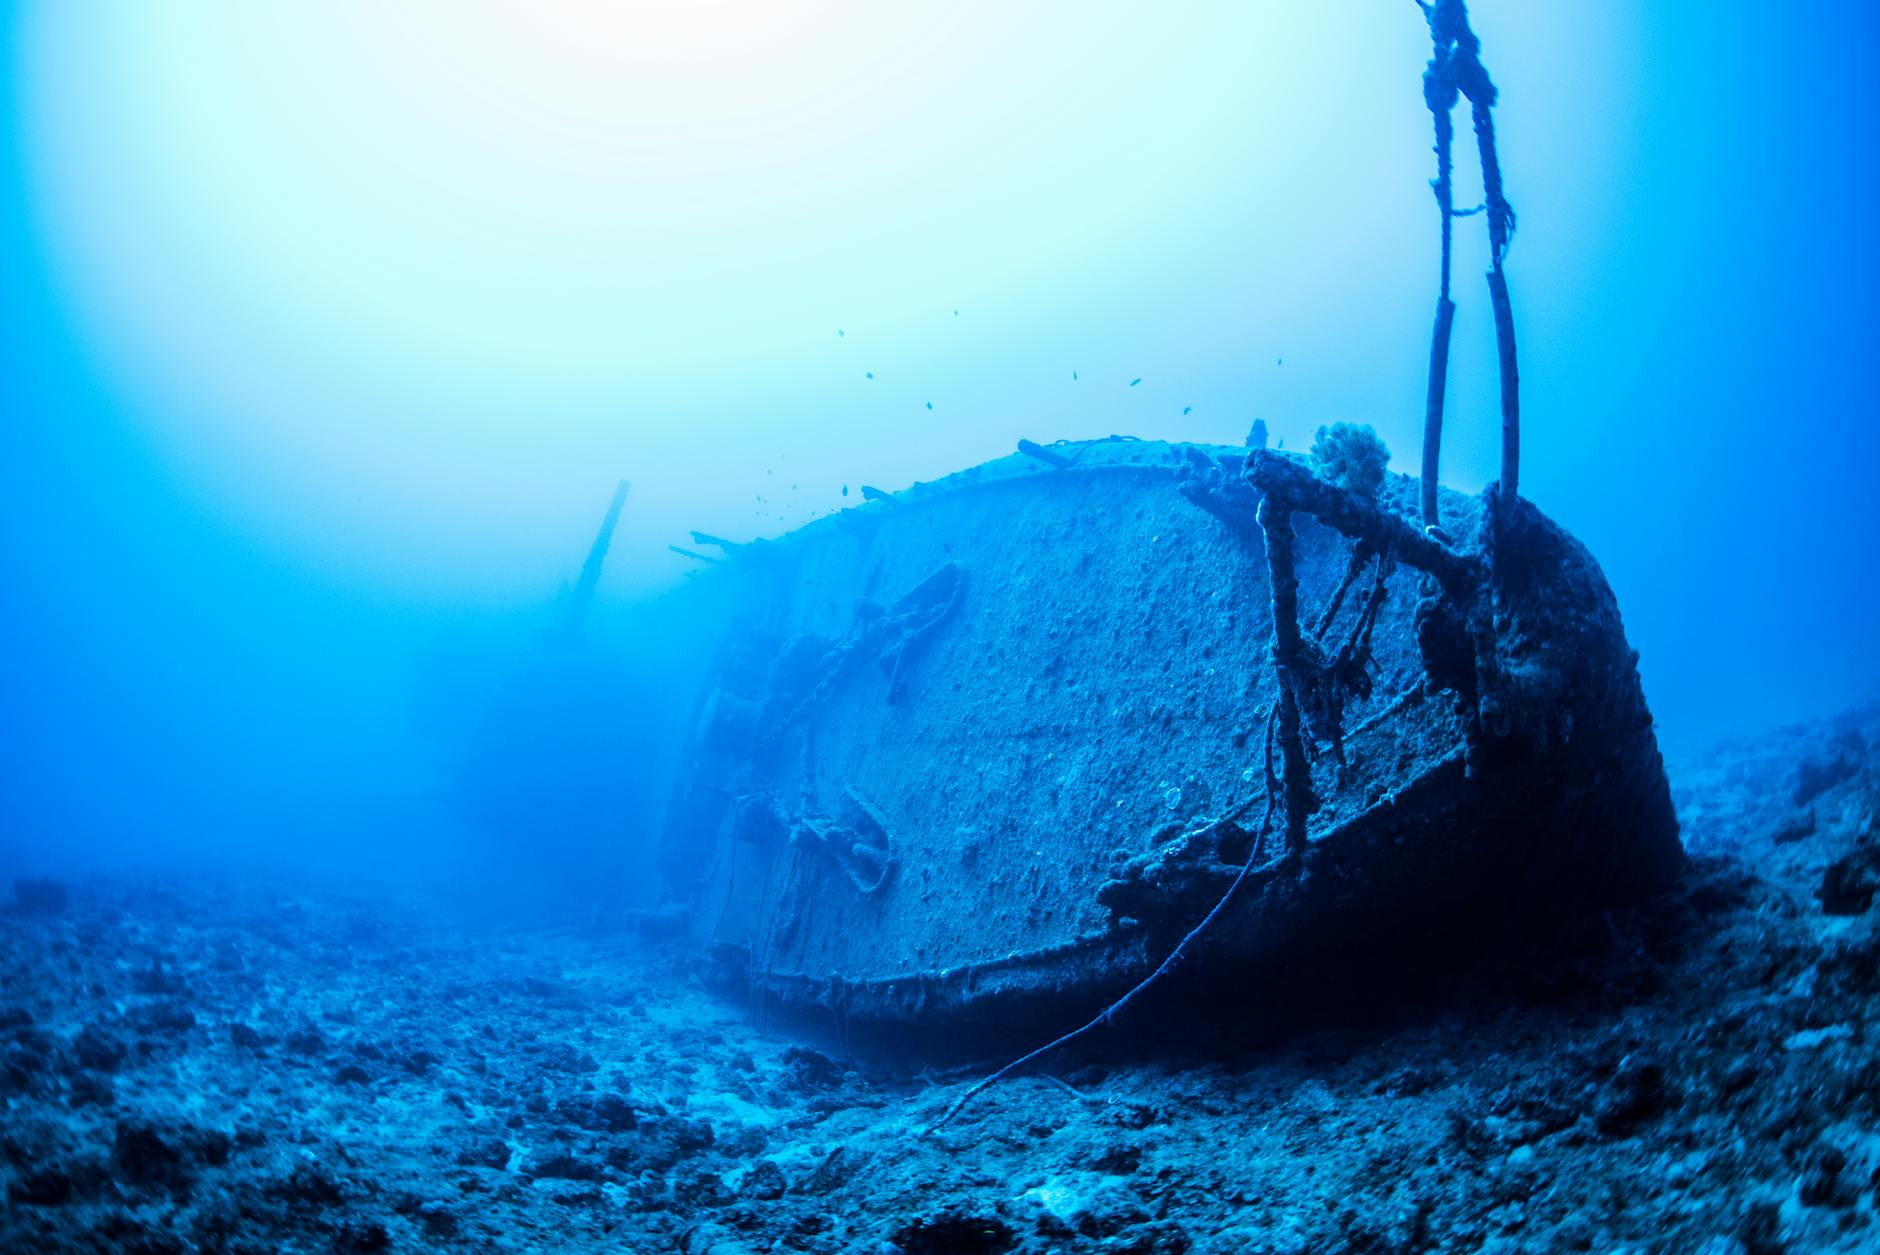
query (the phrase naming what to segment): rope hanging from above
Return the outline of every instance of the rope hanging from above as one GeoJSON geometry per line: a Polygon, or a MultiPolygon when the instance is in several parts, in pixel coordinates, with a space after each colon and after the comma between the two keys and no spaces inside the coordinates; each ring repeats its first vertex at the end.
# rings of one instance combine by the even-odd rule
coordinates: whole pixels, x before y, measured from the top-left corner
{"type": "Polygon", "coordinates": [[[1501,388],[1502,436],[1500,495],[1505,503],[1518,494],[1519,442],[1518,369],[1512,312],[1503,263],[1516,224],[1515,213],[1506,198],[1496,144],[1492,109],[1499,94],[1480,59],[1480,41],[1471,29],[1464,0],[1416,0],[1430,27],[1433,54],[1424,74],[1424,97],[1434,119],[1437,177],[1432,183],[1442,223],[1439,295],[1432,338],[1421,473],[1421,516],[1426,529],[1439,527],[1437,486],[1450,336],[1455,307],[1450,295],[1453,219],[1468,215],[1455,210],[1453,202],[1453,111],[1460,98],[1468,98],[1482,172],[1491,261],[1487,278],[1494,314],[1501,388]]]}

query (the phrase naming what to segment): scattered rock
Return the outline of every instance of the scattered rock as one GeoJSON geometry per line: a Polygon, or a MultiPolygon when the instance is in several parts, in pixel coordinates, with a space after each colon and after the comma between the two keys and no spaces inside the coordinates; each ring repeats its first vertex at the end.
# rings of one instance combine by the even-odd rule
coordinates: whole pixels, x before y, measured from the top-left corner
{"type": "Polygon", "coordinates": [[[1848,854],[1831,862],[1824,870],[1820,886],[1815,892],[1824,913],[1833,916],[1857,916],[1865,913],[1872,907],[1876,894],[1880,889],[1880,842],[1867,841],[1848,854]]]}
{"type": "Polygon", "coordinates": [[[678,1173],[673,1184],[673,1197],[679,1202],[696,1207],[717,1208],[734,1202],[737,1196],[724,1182],[719,1174],[697,1168],[685,1168],[678,1173]]]}
{"type": "Polygon", "coordinates": [[[1859,1186],[1843,1174],[1847,1164],[1845,1155],[1837,1147],[1826,1145],[1817,1149],[1810,1157],[1801,1181],[1799,1195],[1801,1202],[1808,1207],[1852,1208],[1859,1199],[1859,1186]]]}
{"type": "Polygon", "coordinates": [[[457,1236],[462,1226],[461,1219],[456,1210],[443,1201],[431,1200],[423,1203],[416,1209],[415,1217],[427,1235],[433,1238],[452,1238],[457,1236]]]}
{"type": "Polygon", "coordinates": [[[333,1249],[343,1255],[373,1255],[378,1252],[391,1251],[394,1245],[391,1234],[382,1222],[367,1220],[342,1224],[334,1233],[333,1249]]]}
{"type": "Polygon", "coordinates": [[[185,1153],[168,1132],[150,1124],[134,1123],[119,1123],[116,1128],[114,1147],[115,1163],[124,1180],[134,1185],[149,1188],[161,1187],[174,1189],[184,1187],[189,1180],[185,1153]]]}
{"type": "Polygon", "coordinates": [[[153,996],[173,996],[187,993],[187,986],[181,975],[175,972],[166,963],[152,962],[151,964],[134,972],[132,976],[132,986],[136,993],[153,996]]]}
{"type": "Polygon", "coordinates": [[[838,1146],[828,1154],[798,1188],[801,1193],[816,1195],[829,1193],[846,1184],[862,1167],[866,1156],[852,1152],[846,1147],[838,1146]]]}
{"type": "Polygon", "coordinates": [[[747,1169],[740,1182],[738,1192],[740,1196],[753,1201],[773,1201],[783,1197],[787,1189],[787,1183],[780,1166],[771,1160],[760,1160],[747,1169]]]}
{"type": "Polygon", "coordinates": [[[591,1073],[599,1070],[599,1063],[590,1053],[580,1050],[565,1042],[553,1042],[544,1048],[539,1057],[540,1066],[545,1071],[567,1073],[591,1073]]]}
{"type": "MultiPolygon", "coordinates": [[[[1194,1244],[1187,1231],[1178,1223],[1166,1220],[1137,1226],[1127,1230],[1106,1244],[1105,1250],[1123,1255],[1187,1255],[1194,1244]]],[[[1417,1246],[1405,1245],[1395,1247],[1367,1245],[1355,1241],[1350,1243],[1351,1250],[1423,1249],[1417,1246]]]]}
{"type": "Polygon", "coordinates": [[[304,1026],[289,1034],[283,1041],[283,1046],[292,1054],[309,1057],[323,1053],[326,1048],[326,1040],[318,1030],[310,1026],[304,1026]]]}
{"type": "Polygon", "coordinates": [[[568,990],[559,980],[550,980],[537,976],[526,976],[519,984],[520,991],[527,996],[538,998],[556,998],[564,995],[568,990]]]}
{"type": "Polygon", "coordinates": [[[669,1169],[682,1159],[712,1146],[715,1140],[715,1132],[710,1122],[675,1116],[663,1116],[640,1122],[638,1151],[646,1167],[659,1171],[669,1169]]]}
{"type": "Polygon", "coordinates": [[[87,1072],[75,1076],[68,1085],[67,1102],[74,1108],[86,1106],[109,1107],[115,1103],[115,1089],[108,1076],[87,1072]]]}
{"type": "Polygon", "coordinates": [[[1815,810],[1812,806],[1799,817],[1792,818],[1781,825],[1772,833],[1772,841],[1779,845],[1795,844],[1812,836],[1819,830],[1815,810]]]}
{"type": "Polygon", "coordinates": [[[688,1231],[681,1236],[679,1243],[680,1255],[756,1255],[758,1249],[742,1236],[719,1225],[707,1223],[688,1231]]]}
{"type": "Polygon", "coordinates": [[[1670,1103],[1671,1095],[1663,1067],[1654,1060],[1632,1056],[1623,1060],[1599,1098],[1593,1113],[1597,1128],[1611,1136],[1622,1136],[1635,1130],[1639,1125],[1660,1115],[1670,1103]]]}
{"type": "Polygon", "coordinates": [[[1806,806],[1829,789],[1851,778],[1857,769],[1855,761],[1851,755],[1840,753],[1831,758],[1812,757],[1803,761],[1797,768],[1791,795],[1796,806],[1806,806]]]}
{"type": "Polygon", "coordinates": [[[1848,1024],[1835,1024],[1822,1027],[1801,1030],[1784,1039],[1783,1046],[1788,1051],[1804,1051],[1817,1049],[1829,1043],[1851,1040],[1855,1034],[1848,1024]]]}
{"type": "Polygon", "coordinates": [[[74,1183],[67,1173],[57,1168],[49,1167],[39,1169],[13,1181],[8,1188],[8,1199],[14,1203],[45,1207],[61,1206],[69,1202],[74,1195],[74,1183]]]}
{"type": "Polygon", "coordinates": [[[556,1153],[539,1158],[531,1159],[523,1171],[527,1175],[539,1178],[585,1181],[598,1181],[604,1178],[604,1170],[600,1164],[565,1153],[556,1153]]]}
{"type": "Polygon", "coordinates": [[[1019,1235],[1011,1225],[998,1216],[955,1211],[946,1211],[931,1217],[919,1218],[894,1230],[890,1238],[894,1246],[905,1255],[1000,1255],[1017,1245],[1019,1235]]]}
{"type": "Polygon", "coordinates": [[[498,1137],[479,1139],[458,1153],[455,1162],[465,1166],[479,1166],[499,1170],[506,1170],[513,1153],[510,1145],[498,1137]]]}
{"type": "Polygon", "coordinates": [[[639,1125],[638,1116],[632,1104],[622,1095],[610,1093],[592,1099],[580,1098],[567,1100],[558,1105],[556,1111],[565,1118],[585,1130],[615,1133],[631,1132],[639,1125]]]}
{"type": "MultiPolygon", "coordinates": [[[[1658,903],[1555,926],[1537,960],[1517,945],[1434,1011],[1390,1009],[1386,1027],[1327,1030],[1215,1062],[1122,1055],[1054,1060],[1084,1097],[1020,1083],[997,1086],[942,1136],[917,1136],[968,1068],[914,1077],[871,1057],[866,1078],[832,1054],[740,1025],[738,1009],[699,1002],[684,968],[618,931],[454,934],[398,913],[309,894],[88,889],[62,916],[0,915],[1,1249],[361,1251],[536,1245],[725,1255],[1077,1250],[1100,1255],[1397,1255],[1420,1250],[1604,1252],[1622,1240],[1723,1255],[1862,1248],[1879,1179],[1865,1133],[1880,1116],[1880,1051],[1870,1034],[1880,993],[1880,928],[1871,909],[1828,921],[1821,910],[1860,905],[1862,844],[1876,808],[1863,776],[1818,800],[1812,832],[1770,841],[1801,818],[1785,797],[1795,756],[1760,765],[1689,827],[1735,838],[1696,855],[1685,889],[1658,903]],[[245,1113],[233,1137],[203,1127],[233,1110],[245,1113]]],[[[979,870],[1001,872],[989,840],[979,870]]]]}
{"type": "Polygon", "coordinates": [[[809,1046],[791,1046],[783,1053],[783,1061],[786,1071],[786,1086],[798,1092],[812,1092],[841,1086],[847,1069],[830,1056],[809,1046]]]}
{"type": "Polygon", "coordinates": [[[50,1038],[35,1029],[22,1030],[16,1040],[7,1044],[0,1056],[7,1071],[19,1079],[13,1088],[24,1089],[30,1087],[36,1078],[50,1070],[53,1062],[52,1052],[53,1044],[50,1038]]]}
{"type": "Polygon", "coordinates": [[[1112,1143],[1091,1160],[1091,1165],[1096,1171],[1115,1176],[1125,1176],[1135,1173],[1140,1165],[1143,1151],[1140,1146],[1118,1143],[1112,1143]]]}
{"type": "Polygon", "coordinates": [[[124,1061],[128,1049],[119,1038],[93,1023],[81,1030],[72,1042],[73,1058],[82,1067],[104,1072],[115,1072],[124,1061]]]}
{"type": "Polygon", "coordinates": [[[443,1061],[441,1056],[427,1049],[419,1048],[408,1048],[397,1051],[392,1057],[392,1061],[400,1068],[414,1076],[423,1077],[443,1061]]]}
{"type": "Polygon", "coordinates": [[[282,1200],[301,1206],[316,1208],[336,1207],[344,1201],[345,1194],[339,1182],[319,1167],[312,1164],[300,1164],[284,1177],[276,1178],[264,1187],[267,1193],[282,1200]]]}
{"type": "Polygon", "coordinates": [[[1745,1208],[1738,1224],[1735,1236],[1746,1255],[1785,1255],[1787,1247],[1781,1236],[1781,1219],[1779,1206],[1771,1201],[1752,1202],[1745,1208]]]}
{"type": "Polygon", "coordinates": [[[534,1191],[538,1196],[561,1206],[571,1208],[588,1208],[597,1206],[604,1200],[601,1191],[594,1183],[560,1178],[538,1180],[534,1191]]]}
{"type": "Polygon", "coordinates": [[[161,999],[131,1009],[124,1016],[124,1024],[137,1033],[164,1036],[180,1035],[193,1029],[197,1022],[195,1015],[182,1001],[161,999]]]}

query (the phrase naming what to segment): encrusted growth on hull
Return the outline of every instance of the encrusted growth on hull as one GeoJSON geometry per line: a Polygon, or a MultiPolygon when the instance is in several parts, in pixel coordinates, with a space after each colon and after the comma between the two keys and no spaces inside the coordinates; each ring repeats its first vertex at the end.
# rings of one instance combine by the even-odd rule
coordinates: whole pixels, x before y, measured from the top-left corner
{"type": "MultiPolygon", "coordinates": [[[[1245,869],[1237,900],[1194,947],[1198,958],[1246,963],[1312,936],[1384,935],[1425,913],[1517,906],[1521,897],[1601,902],[1660,885],[1677,867],[1676,827],[1618,610],[1589,555],[1523,502],[1497,551],[1440,547],[1409,523],[1419,486],[1392,478],[1376,502],[1327,498],[1304,465],[1284,455],[1140,441],[1049,446],[1053,460],[1024,454],[903,495],[863,532],[832,522],[700,577],[751,580],[761,591],[705,715],[668,841],[687,846],[693,935],[755,992],[862,1020],[933,1021],[1015,1016],[1033,1005],[1098,1005],[1154,969],[1245,869]],[[1295,506],[1300,647],[1322,674],[1299,685],[1301,779],[1324,797],[1298,844],[1279,841],[1268,782],[1280,784],[1281,686],[1271,653],[1270,553],[1253,518],[1281,493],[1295,506]],[[1091,529],[1089,519],[1130,519],[1129,526],[1091,529]],[[850,628],[833,627],[851,596],[850,628]]],[[[1455,496],[1445,512],[1466,544],[1495,523],[1493,494],[1480,504],[1455,496]]]]}

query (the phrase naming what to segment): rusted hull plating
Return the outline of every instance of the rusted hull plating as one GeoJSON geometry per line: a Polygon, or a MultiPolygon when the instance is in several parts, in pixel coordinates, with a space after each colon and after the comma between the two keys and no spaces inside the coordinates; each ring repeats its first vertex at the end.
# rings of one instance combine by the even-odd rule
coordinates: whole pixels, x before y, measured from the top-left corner
{"type": "Polygon", "coordinates": [[[1531,904],[1594,905],[1632,898],[1668,883],[1683,860],[1650,719],[1611,592],[1587,552],[1525,503],[1497,521],[1494,500],[1443,499],[1453,548],[1423,536],[1416,481],[1393,477],[1375,508],[1320,497],[1308,472],[1286,457],[1216,447],[1113,441],[1041,448],[870,503],[766,545],[744,546],[698,579],[739,581],[738,613],[725,622],[719,679],[701,707],[665,827],[663,868],[690,908],[690,938],[757,992],[862,1019],[920,1022],[1015,1014],[1042,1000],[1099,1000],[1140,980],[1209,909],[1249,859],[1255,866],[1194,957],[1254,969],[1282,953],[1391,935],[1434,917],[1531,904]],[[1291,682],[1274,662],[1273,562],[1258,517],[1289,508],[1299,636],[1291,682]],[[1288,690],[1298,708],[1297,763],[1289,764],[1279,724],[1288,690]],[[1287,821],[1297,821],[1304,845],[1288,850],[1287,821]]]}

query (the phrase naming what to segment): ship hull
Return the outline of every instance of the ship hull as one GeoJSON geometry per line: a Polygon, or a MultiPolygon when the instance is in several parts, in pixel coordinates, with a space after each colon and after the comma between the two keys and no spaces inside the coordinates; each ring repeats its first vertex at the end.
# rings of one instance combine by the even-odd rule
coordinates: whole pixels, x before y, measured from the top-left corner
{"type": "MultiPolygon", "coordinates": [[[[1444,495],[1455,552],[1480,555],[1485,591],[1447,619],[1439,581],[1408,564],[1355,555],[1351,538],[1303,513],[1292,515],[1302,628],[1324,658],[1358,655],[1329,710],[1309,711],[1304,736],[1312,805],[1301,846],[1287,847],[1274,728],[1282,681],[1273,659],[1274,602],[1257,492],[1245,484],[1246,451],[1114,440],[1009,458],[868,505],[735,555],[693,582],[714,587],[719,657],[699,704],[668,811],[661,865],[686,910],[687,937],[754,994],[855,1019],[910,1024],[1020,1018],[1045,1005],[1099,1005],[1152,972],[1232,887],[1233,897],[1189,947],[1195,964],[1248,973],[1314,953],[1395,940],[1469,913],[1608,905],[1655,891],[1674,877],[1683,857],[1650,719],[1612,594],[1587,551],[1523,502],[1493,520],[1493,503],[1444,495]]],[[[1380,500],[1386,514],[1413,510],[1415,482],[1393,477],[1380,500]]]]}

